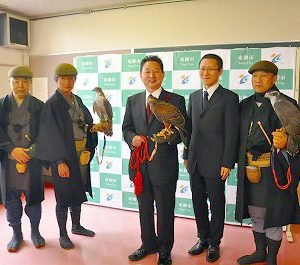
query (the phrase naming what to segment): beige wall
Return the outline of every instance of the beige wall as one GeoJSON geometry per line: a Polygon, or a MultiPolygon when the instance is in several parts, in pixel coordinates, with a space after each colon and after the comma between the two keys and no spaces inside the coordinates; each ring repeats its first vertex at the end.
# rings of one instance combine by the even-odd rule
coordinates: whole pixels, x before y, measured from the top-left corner
{"type": "Polygon", "coordinates": [[[93,13],[86,15],[77,15],[32,21],[31,26],[31,39],[32,47],[30,55],[41,55],[67,53],[83,51],[110,50],[128,48],[141,48],[184,45],[219,44],[252,43],[262,42],[291,41],[300,40],[300,32],[298,28],[300,24],[300,0],[290,0],[285,2],[281,0],[254,0],[250,1],[236,0],[198,0],[191,2],[176,3],[152,6],[131,8],[93,13]]]}
{"type": "Polygon", "coordinates": [[[0,46],[0,97],[2,97],[10,92],[10,91],[7,74],[10,67],[17,65],[28,65],[29,63],[29,58],[28,54],[29,54],[28,50],[20,50],[8,48],[1,48],[0,46]]]}

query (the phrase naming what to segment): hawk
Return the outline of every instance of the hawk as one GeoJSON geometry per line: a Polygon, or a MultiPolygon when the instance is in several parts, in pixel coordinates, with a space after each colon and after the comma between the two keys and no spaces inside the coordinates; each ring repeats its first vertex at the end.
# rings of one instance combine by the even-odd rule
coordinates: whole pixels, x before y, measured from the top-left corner
{"type": "Polygon", "coordinates": [[[165,128],[155,135],[154,134],[154,139],[159,143],[168,141],[172,140],[175,136],[175,131],[171,128],[172,126],[178,131],[182,141],[186,148],[187,144],[187,136],[186,138],[187,133],[185,127],[185,119],[180,111],[173,105],[164,101],[157,99],[151,95],[149,95],[147,100],[150,106],[150,109],[157,119],[159,121],[165,125],[165,128]]]}
{"type": "Polygon", "coordinates": [[[93,132],[99,131],[104,133],[107,136],[111,136],[113,135],[112,124],[113,113],[111,104],[110,103],[105,96],[101,88],[100,87],[96,87],[93,89],[97,94],[93,104],[93,112],[97,114],[98,115],[100,119],[100,123],[93,126],[91,130],[93,132]]]}
{"type": "Polygon", "coordinates": [[[270,99],[272,106],[282,125],[288,135],[287,147],[287,151],[292,155],[296,154],[300,147],[300,112],[299,108],[290,101],[283,95],[277,91],[271,90],[266,92],[265,97],[270,99]]]}

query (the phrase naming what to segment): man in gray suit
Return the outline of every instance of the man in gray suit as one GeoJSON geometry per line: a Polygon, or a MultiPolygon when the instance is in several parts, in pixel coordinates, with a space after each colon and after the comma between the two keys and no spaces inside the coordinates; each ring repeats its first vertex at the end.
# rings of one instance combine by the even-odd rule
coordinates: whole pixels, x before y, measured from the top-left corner
{"type": "Polygon", "coordinates": [[[208,262],[214,262],[220,258],[219,247],[224,230],[225,208],[225,182],[236,161],[239,125],[239,100],[236,94],[222,87],[218,82],[223,70],[223,62],[221,58],[214,54],[206,54],[200,61],[200,78],[205,88],[194,92],[190,96],[188,111],[189,119],[191,123],[191,135],[190,139],[189,150],[184,153],[185,165],[190,175],[192,197],[199,239],[195,245],[189,250],[189,254],[194,255],[201,254],[204,250],[208,249],[206,258],[208,262]],[[210,201],[211,219],[209,222],[207,199],[210,201]]]}
{"type": "MultiPolygon", "coordinates": [[[[174,241],[174,213],[176,184],[178,177],[178,156],[177,145],[180,141],[179,134],[172,141],[159,144],[156,155],[152,161],[146,161],[140,165],[141,172],[143,177],[142,191],[138,198],[141,232],[142,246],[127,257],[132,261],[137,261],[142,259],[148,255],[159,251],[158,265],[168,265],[172,263],[171,254],[170,256],[174,241]],[[155,200],[157,212],[157,235],[155,231],[154,216],[154,202],[155,200]]],[[[185,106],[185,101],[183,97],[165,90],[161,86],[164,76],[163,64],[160,58],[156,56],[147,56],[141,61],[140,75],[147,91],[139,93],[128,98],[124,119],[122,127],[123,131],[124,139],[132,151],[140,146],[146,141],[148,142],[148,149],[149,155],[154,148],[153,142],[147,140],[143,136],[150,137],[163,129],[164,125],[157,120],[154,115],[146,111],[147,99],[150,94],[160,100],[168,102],[176,106],[187,120],[187,116],[185,106]]],[[[129,166],[129,176],[132,181],[135,177],[135,173],[129,166]]]]}

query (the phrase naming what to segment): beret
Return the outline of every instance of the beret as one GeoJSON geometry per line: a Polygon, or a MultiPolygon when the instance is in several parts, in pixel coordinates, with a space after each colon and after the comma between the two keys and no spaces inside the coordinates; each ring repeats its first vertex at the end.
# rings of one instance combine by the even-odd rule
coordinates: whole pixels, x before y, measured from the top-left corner
{"type": "Polygon", "coordinates": [[[252,65],[248,71],[251,74],[255,72],[256,71],[262,71],[275,74],[276,76],[278,73],[278,67],[273,63],[269,61],[263,60],[252,65]]]}
{"type": "Polygon", "coordinates": [[[8,77],[15,77],[32,78],[33,76],[33,74],[29,67],[25,66],[15,66],[11,68],[10,69],[8,72],[8,77]]]}

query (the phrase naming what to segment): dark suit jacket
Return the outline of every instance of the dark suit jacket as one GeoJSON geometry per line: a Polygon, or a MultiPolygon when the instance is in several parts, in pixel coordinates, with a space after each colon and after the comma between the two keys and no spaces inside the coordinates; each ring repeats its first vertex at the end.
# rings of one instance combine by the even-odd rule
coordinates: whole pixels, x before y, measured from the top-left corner
{"type": "MultiPolygon", "coordinates": [[[[124,139],[132,151],[134,147],[131,145],[133,137],[137,135],[151,136],[157,133],[165,126],[154,117],[152,114],[148,126],[146,122],[146,112],[145,108],[146,104],[146,92],[142,92],[128,98],[125,114],[122,127],[124,139]]],[[[157,152],[152,161],[141,164],[141,169],[143,176],[147,173],[153,185],[161,185],[175,183],[178,178],[178,155],[177,144],[181,141],[178,134],[178,137],[171,143],[167,143],[159,144],[157,152]]],[[[162,89],[159,99],[171,103],[177,107],[187,120],[187,117],[184,98],[176,94],[166,91],[162,89]]],[[[148,142],[149,156],[154,148],[154,144],[150,139],[148,142]]],[[[136,173],[129,168],[129,175],[131,180],[133,180],[136,173]]]]}
{"type": "Polygon", "coordinates": [[[229,90],[224,88],[220,85],[213,94],[208,103],[208,106],[204,112],[202,108],[203,93],[203,89],[198,90],[190,95],[188,111],[191,129],[191,135],[190,139],[189,150],[184,153],[184,158],[188,160],[188,171],[191,175],[194,171],[197,164],[198,166],[199,172],[203,177],[212,178],[220,177],[220,170],[221,166],[229,168],[233,168],[236,161],[237,155],[239,124],[239,100],[237,94],[229,90]]]}

